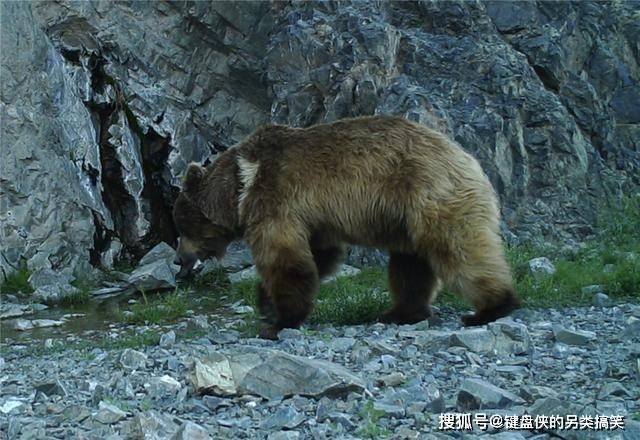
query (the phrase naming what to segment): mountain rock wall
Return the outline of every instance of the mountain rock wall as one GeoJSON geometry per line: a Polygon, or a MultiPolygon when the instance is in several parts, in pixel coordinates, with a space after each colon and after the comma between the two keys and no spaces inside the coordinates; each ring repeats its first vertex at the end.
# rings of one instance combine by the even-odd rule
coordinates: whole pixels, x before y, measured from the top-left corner
{"type": "Polygon", "coordinates": [[[510,240],[579,239],[590,233],[600,206],[615,203],[624,192],[637,187],[640,173],[640,6],[639,2],[523,2],[481,1],[415,2],[56,2],[3,2],[1,6],[1,82],[0,267],[4,275],[24,265],[33,271],[48,269],[71,272],[101,265],[109,267],[118,259],[137,259],[159,240],[174,244],[176,236],[170,213],[187,162],[207,161],[266,122],[303,126],[345,117],[378,113],[400,115],[446,132],[479,159],[501,197],[505,236],[510,240]]]}

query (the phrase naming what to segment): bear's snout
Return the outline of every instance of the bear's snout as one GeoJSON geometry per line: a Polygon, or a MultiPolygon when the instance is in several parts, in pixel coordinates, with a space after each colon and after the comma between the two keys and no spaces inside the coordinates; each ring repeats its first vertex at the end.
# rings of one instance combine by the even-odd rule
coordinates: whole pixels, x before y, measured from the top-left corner
{"type": "Polygon", "coordinates": [[[198,258],[186,258],[178,254],[177,254],[173,261],[173,264],[178,265],[180,269],[176,276],[177,279],[182,279],[187,277],[191,273],[194,266],[198,258]]]}
{"type": "Polygon", "coordinates": [[[180,269],[176,276],[177,279],[183,279],[189,276],[191,272],[191,267],[193,266],[185,265],[180,265],[180,269]]]}

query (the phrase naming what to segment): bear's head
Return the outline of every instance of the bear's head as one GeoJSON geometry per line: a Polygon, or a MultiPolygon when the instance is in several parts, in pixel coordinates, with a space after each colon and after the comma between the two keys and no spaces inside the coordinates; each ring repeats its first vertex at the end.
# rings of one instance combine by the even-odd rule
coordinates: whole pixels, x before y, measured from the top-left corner
{"type": "Polygon", "coordinates": [[[175,202],[173,210],[173,219],[179,234],[179,241],[175,263],[181,266],[178,277],[184,277],[190,273],[197,260],[204,260],[212,257],[219,258],[223,257],[229,244],[238,237],[236,194],[237,188],[234,170],[229,165],[229,160],[218,160],[212,166],[213,170],[206,170],[198,164],[191,163],[186,170],[182,190],[175,202]]]}

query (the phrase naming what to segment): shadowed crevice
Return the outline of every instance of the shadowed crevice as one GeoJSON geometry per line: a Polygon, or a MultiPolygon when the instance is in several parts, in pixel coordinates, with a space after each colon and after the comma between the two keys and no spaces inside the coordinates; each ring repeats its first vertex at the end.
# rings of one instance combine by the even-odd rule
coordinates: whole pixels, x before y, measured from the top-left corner
{"type": "Polygon", "coordinates": [[[142,197],[149,202],[151,227],[149,233],[143,238],[144,246],[148,249],[163,241],[174,247],[177,245],[177,231],[173,222],[172,213],[174,200],[178,197],[179,190],[170,184],[170,172],[166,165],[171,149],[170,138],[162,136],[149,126],[145,133],[140,127],[132,111],[125,105],[124,110],[133,133],[138,137],[141,147],[141,158],[145,181],[142,197]]]}

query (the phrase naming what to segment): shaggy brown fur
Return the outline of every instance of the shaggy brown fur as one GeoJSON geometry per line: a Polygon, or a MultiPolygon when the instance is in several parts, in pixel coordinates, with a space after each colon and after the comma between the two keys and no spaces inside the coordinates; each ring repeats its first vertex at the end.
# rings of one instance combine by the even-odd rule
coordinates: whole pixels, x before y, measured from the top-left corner
{"type": "Polygon", "coordinates": [[[480,325],[506,315],[519,306],[498,232],[499,210],[493,188],[476,160],[442,134],[406,120],[394,117],[362,117],[302,129],[279,126],[263,126],[244,141],[225,152],[206,170],[192,163],[187,171],[183,190],[175,205],[174,215],[181,237],[178,255],[184,268],[189,270],[196,258],[221,257],[230,240],[243,236],[249,245],[262,281],[258,289],[260,309],[269,323],[262,336],[273,337],[280,328],[298,326],[309,314],[319,279],[332,271],[343,256],[345,243],[385,248],[390,252],[390,285],[394,298],[394,307],[381,318],[385,321],[412,323],[428,317],[440,282],[473,303],[477,313],[462,318],[467,325],[480,325]]]}

